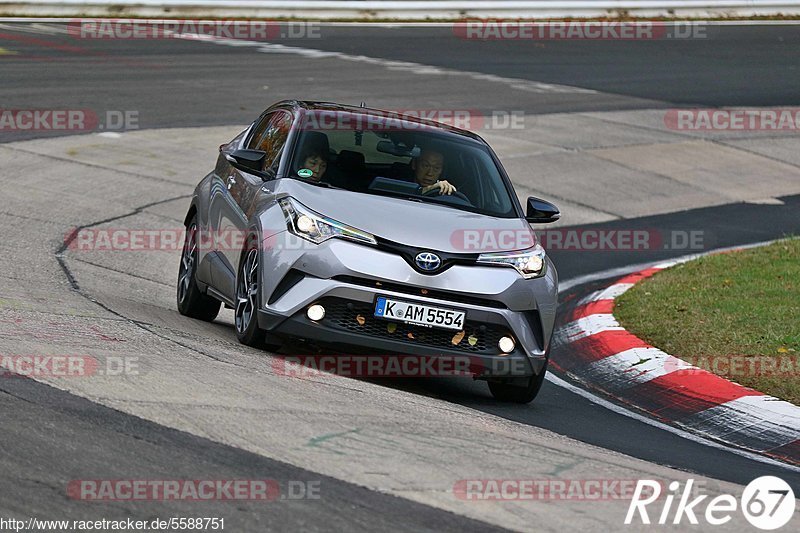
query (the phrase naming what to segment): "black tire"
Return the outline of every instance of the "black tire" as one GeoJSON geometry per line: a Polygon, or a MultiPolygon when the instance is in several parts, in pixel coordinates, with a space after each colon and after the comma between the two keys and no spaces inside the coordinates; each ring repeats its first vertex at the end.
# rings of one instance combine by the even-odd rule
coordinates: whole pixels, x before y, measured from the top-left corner
{"type": "Polygon", "coordinates": [[[201,292],[196,280],[196,273],[198,264],[197,237],[197,228],[196,217],[193,217],[188,225],[179,268],[177,286],[177,308],[182,315],[210,322],[216,318],[220,310],[221,304],[218,300],[201,292]]]}
{"type": "Polygon", "coordinates": [[[539,392],[544,381],[547,367],[547,360],[540,373],[529,377],[527,385],[519,385],[511,383],[507,381],[488,381],[490,391],[494,398],[499,401],[524,404],[529,403],[535,399],[539,392]]]}
{"type": "Polygon", "coordinates": [[[267,344],[266,332],[259,327],[257,313],[261,305],[260,290],[262,275],[261,273],[257,234],[253,231],[248,237],[246,246],[241,255],[236,280],[236,291],[235,298],[234,319],[237,338],[239,342],[248,346],[276,350],[280,348],[279,344],[267,344]]]}

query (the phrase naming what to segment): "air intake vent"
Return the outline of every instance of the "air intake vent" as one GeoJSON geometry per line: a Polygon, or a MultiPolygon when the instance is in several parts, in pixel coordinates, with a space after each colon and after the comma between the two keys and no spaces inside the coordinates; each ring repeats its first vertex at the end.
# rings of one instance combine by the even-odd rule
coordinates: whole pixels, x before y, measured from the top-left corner
{"type": "Polygon", "coordinates": [[[304,279],[305,274],[295,269],[290,269],[288,273],[284,277],[278,284],[268,300],[268,304],[270,305],[277,301],[298,283],[304,279]]]}

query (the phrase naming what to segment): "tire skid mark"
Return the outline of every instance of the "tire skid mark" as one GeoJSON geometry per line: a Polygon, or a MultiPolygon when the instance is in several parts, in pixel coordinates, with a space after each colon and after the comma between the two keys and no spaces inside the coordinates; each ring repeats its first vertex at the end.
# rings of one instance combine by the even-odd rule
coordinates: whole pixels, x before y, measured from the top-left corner
{"type": "Polygon", "coordinates": [[[192,198],[190,193],[148,203],[135,208],[129,212],[75,227],[55,251],[55,258],[71,286],[73,290],[83,297],[115,316],[155,336],[186,349],[224,364],[239,366],[235,363],[222,359],[206,351],[201,350],[158,332],[148,324],[132,319],[113,309],[107,305],[92,297],[81,289],[77,279],[67,264],[65,254],[70,245],[77,237],[81,230],[116,221],[140,214],[148,208],[178,200],[192,198]]]}

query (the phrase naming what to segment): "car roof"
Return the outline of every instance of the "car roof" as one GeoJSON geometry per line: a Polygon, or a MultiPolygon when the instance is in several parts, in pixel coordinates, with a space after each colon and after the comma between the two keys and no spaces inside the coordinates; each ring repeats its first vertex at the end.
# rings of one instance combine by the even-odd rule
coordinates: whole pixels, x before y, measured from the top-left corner
{"type": "Polygon", "coordinates": [[[309,111],[323,111],[353,113],[379,116],[383,117],[390,116],[398,116],[402,117],[404,121],[412,122],[425,125],[438,130],[477,141],[485,145],[489,144],[478,135],[470,131],[432,120],[423,118],[417,116],[405,114],[399,111],[391,111],[374,108],[349,105],[323,101],[289,100],[284,100],[273,105],[268,110],[279,108],[309,111]]]}

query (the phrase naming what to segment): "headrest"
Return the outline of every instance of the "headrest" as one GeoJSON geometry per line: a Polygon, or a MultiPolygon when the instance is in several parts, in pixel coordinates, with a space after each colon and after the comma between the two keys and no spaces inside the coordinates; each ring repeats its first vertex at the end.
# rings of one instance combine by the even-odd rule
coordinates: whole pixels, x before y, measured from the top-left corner
{"type": "Polygon", "coordinates": [[[365,157],[362,153],[354,151],[346,150],[342,150],[337,157],[337,161],[340,166],[353,167],[363,167],[365,164],[365,157]]]}
{"type": "Polygon", "coordinates": [[[327,136],[325,133],[312,131],[310,132],[306,132],[303,139],[302,150],[303,153],[315,152],[319,152],[323,154],[329,154],[329,141],[327,136]]]}

